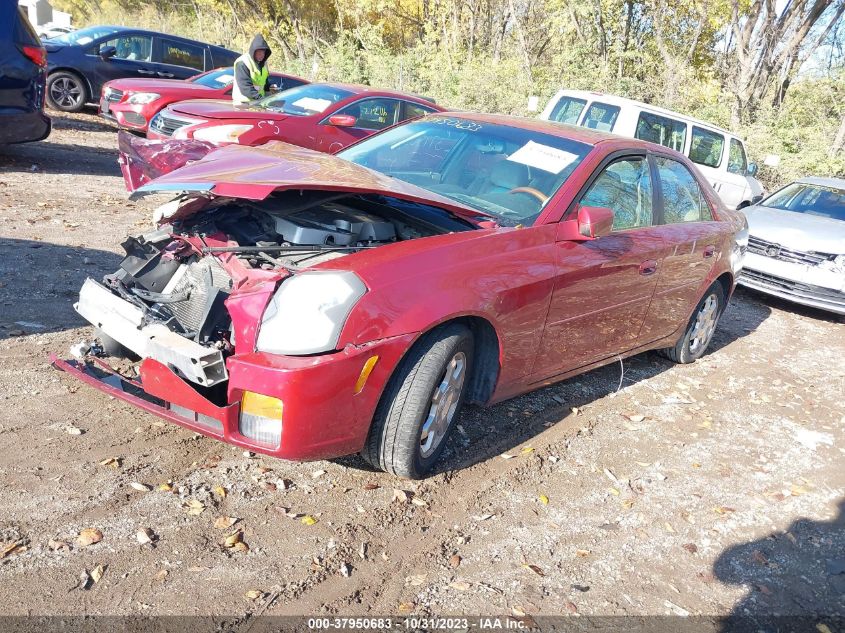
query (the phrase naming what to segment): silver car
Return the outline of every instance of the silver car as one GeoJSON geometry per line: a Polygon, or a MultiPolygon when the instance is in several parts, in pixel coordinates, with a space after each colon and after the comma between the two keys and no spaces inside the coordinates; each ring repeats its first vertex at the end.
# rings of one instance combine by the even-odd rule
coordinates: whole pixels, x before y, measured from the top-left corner
{"type": "Polygon", "coordinates": [[[749,240],[742,271],[738,281],[741,285],[802,304],[845,315],[845,179],[833,178],[805,178],[788,185],[757,204],[744,209],[749,225],[749,240]]]}

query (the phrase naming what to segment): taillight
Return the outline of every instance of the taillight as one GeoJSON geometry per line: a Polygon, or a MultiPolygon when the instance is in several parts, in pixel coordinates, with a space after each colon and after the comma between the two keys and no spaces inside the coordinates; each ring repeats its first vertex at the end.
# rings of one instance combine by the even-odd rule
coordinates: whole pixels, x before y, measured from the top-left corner
{"type": "Polygon", "coordinates": [[[47,65],[47,51],[42,47],[23,45],[20,48],[23,54],[34,63],[39,66],[44,67],[47,65]]]}

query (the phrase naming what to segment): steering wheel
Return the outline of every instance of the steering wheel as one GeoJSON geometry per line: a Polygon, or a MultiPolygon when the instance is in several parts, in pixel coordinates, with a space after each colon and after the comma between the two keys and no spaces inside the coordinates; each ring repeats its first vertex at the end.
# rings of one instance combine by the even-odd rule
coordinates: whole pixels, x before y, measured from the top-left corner
{"type": "Polygon", "coordinates": [[[539,200],[541,204],[545,204],[549,197],[537,189],[532,187],[517,187],[506,192],[510,194],[520,193],[524,193],[532,196],[539,200]]]}

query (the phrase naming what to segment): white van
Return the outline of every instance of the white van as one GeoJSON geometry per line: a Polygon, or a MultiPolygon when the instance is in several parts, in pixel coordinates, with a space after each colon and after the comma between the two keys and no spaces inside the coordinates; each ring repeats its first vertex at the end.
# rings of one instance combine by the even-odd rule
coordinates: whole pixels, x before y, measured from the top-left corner
{"type": "Polygon", "coordinates": [[[731,208],[741,208],[755,203],[763,197],[763,188],[755,178],[757,165],[748,163],[743,141],[729,132],[705,122],[671,111],[621,97],[592,92],[572,90],[560,90],[549,102],[539,118],[599,130],[652,142],[669,147],[687,155],[709,181],[725,204],[731,208]]]}

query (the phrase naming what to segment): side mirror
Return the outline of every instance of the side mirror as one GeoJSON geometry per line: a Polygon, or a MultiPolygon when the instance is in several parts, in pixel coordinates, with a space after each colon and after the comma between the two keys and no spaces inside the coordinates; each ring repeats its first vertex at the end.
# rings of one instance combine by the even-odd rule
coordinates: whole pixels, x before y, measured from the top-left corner
{"type": "Polygon", "coordinates": [[[576,218],[558,223],[557,241],[587,241],[599,238],[610,234],[613,226],[614,214],[612,209],[604,207],[579,206],[577,209],[576,218]]]}
{"type": "Polygon", "coordinates": [[[758,173],[758,165],[755,163],[751,163],[747,165],[746,173],[747,175],[753,177],[758,173]]]}
{"type": "Polygon", "coordinates": [[[99,54],[101,58],[106,59],[113,57],[117,54],[117,49],[113,46],[104,46],[99,49],[99,54]]]}
{"type": "Polygon", "coordinates": [[[357,123],[357,118],[351,115],[341,114],[336,114],[331,116],[328,120],[328,124],[333,126],[340,127],[352,127],[357,123]]]}

